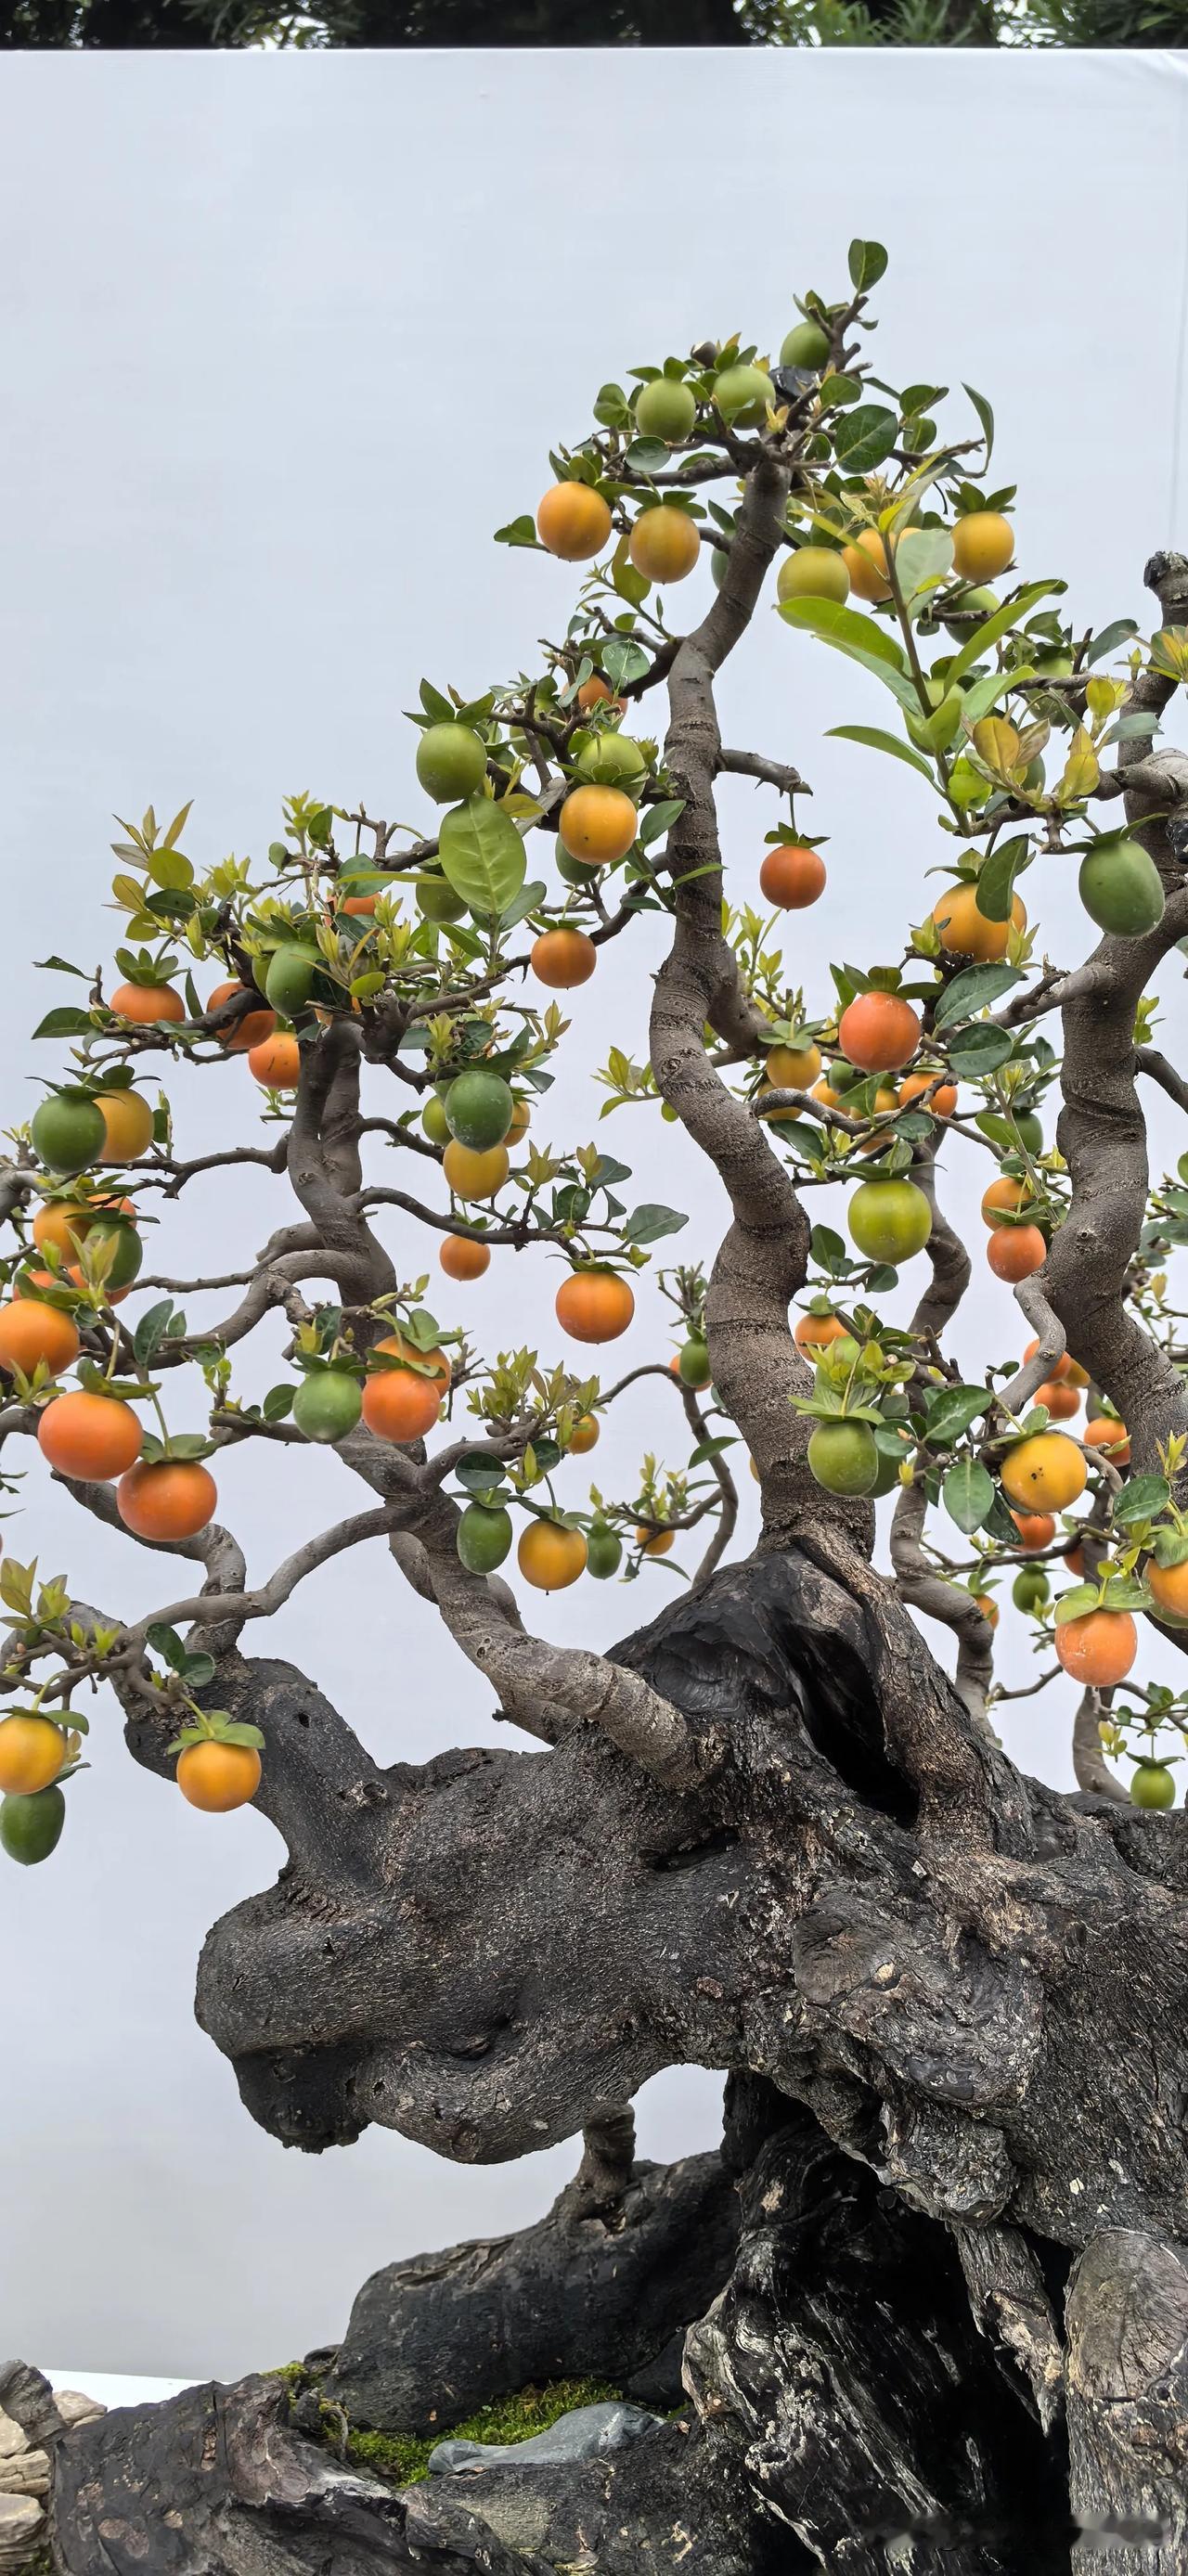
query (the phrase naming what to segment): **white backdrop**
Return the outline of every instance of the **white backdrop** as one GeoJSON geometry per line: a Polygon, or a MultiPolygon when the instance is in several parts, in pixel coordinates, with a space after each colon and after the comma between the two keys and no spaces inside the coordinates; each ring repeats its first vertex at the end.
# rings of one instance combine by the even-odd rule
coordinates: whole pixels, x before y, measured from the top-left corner
{"type": "MultiPolygon", "coordinates": [[[[997,479],[1019,478],[1019,559],[1028,572],[1067,572],[1077,618],[1148,617],[1140,570],[1152,548],[1183,538],[1181,465],[1188,70],[1176,56],[622,53],[5,59],[0,77],[4,419],[0,568],[7,959],[0,1116],[29,1115],[27,1030],[62,989],[24,963],[57,948],[88,964],[111,950],[109,815],[195,799],[194,852],[260,851],[295,787],[417,820],[408,707],[422,673],[469,690],[522,665],[565,618],[573,577],[554,563],[490,547],[490,530],[537,500],[552,438],[580,435],[602,379],[732,329],[777,345],[806,285],[841,294],[853,233],[888,243],[877,366],[893,380],[972,381],[998,410],[997,479]]],[[[203,1819],[127,1761],[110,1709],[100,1709],[61,1852],[43,1871],[0,1873],[0,2043],[7,2082],[0,2159],[0,2345],[85,2368],[232,2374],[339,2332],[353,2288],[379,2260],[537,2214],[573,2164],[567,2148],[514,2168],[454,2169],[383,2132],[315,2162],[285,2153],[246,2121],[229,2072],[191,2022],[194,1957],[209,1921],[276,1871],[280,1848],[263,1818],[203,1819]]],[[[819,1007],[828,953],[889,958],[939,856],[926,791],[862,750],[822,739],[830,723],[884,717],[875,685],[763,617],[723,684],[726,737],[796,760],[814,784],[813,827],[831,834],[829,895],[789,930],[789,957],[819,1007]]],[[[374,1547],[326,1571],[298,1597],[277,1636],[389,1760],[491,1734],[486,1694],[374,1547]]],[[[5,1543],[124,1613],[163,1599],[172,1577],[52,1496],[36,1459],[5,1543]]],[[[642,1053],[651,949],[645,934],[575,1000],[571,1056],[540,1130],[570,1144],[589,1136],[609,1034],[642,1053]]],[[[225,1508],[260,1574],[301,1534],[351,1506],[345,1472],[319,1455],[274,1466],[244,1451],[222,1469],[225,1508]]],[[[248,1174],[168,1211],[153,1268],[235,1268],[279,1215],[281,1187],[248,1174]]],[[[651,1194],[691,1208],[682,1255],[717,1239],[718,1195],[675,1132],[625,1113],[600,1131],[651,1194]]],[[[714,2135],[716,2079],[685,2069],[650,2086],[641,2107],[645,2146],[665,2155],[714,2135]]],[[[495,1263],[484,1304],[492,1350],[531,1332],[555,1350],[548,1262],[495,1263]]],[[[550,1633],[612,1639],[659,1607],[666,1577],[654,1569],[636,1591],[584,1586],[539,1613],[550,1633]]],[[[236,1065],[173,1091],[187,1150],[253,1131],[252,1085],[236,1065]]],[[[658,1399],[606,1434],[595,1464],[608,1491],[630,1492],[643,1438],[683,1455],[658,1399]]],[[[1064,1781],[1068,1693],[1012,1715],[1006,1737],[1020,1759],[1064,1781]]],[[[773,800],[735,781],[725,801],[733,888],[751,893],[773,800]]],[[[959,1344],[1013,1346],[1010,1294],[979,1270],[959,1344]]],[[[650,1286],[617,1363],[671,1347],[650,1286]]],[[[1043,904],[1053,954],[1071,953],[1082,927],[1058,883],[1043,904]]],[[[948,1201],[974,1228],[981,1157],[953,1155],[948,1201]]],[[[1178,965],[1164,976],[1165,1038],[1183,1017],[1178,965]]],[[[1025,1647],[1006,1639],[1005,1669],[1026,1678],[1025,1647]]]]}

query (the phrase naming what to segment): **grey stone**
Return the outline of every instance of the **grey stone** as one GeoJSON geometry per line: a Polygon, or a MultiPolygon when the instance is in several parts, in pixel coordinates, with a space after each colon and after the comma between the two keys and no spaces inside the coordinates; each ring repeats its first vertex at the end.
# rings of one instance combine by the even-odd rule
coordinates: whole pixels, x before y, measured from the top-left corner
{"type": "Polygon", "coordinates": [[[83,2391],[75,2389],[58,2389],[55,2393],[55,2401],[61,2418],[67,2427],[93,2420],[105,2414],[107,2410],[103,2403],[83,2391]]]}
{"type": "Polygon", "coordinates": [[[42,2531],[45,2519],[41,2505],[33,2497],[0,2494],[0,2570],[11,2571],[13,2576],[26,2565],[29,2550],[42,2531]]]}
{"type": "Polygon", "coordinates": [[[427,2464],[428,2474],[437,2476],[476,2472],[504,2463],[548,2465],[597,2457],[623,2449],[663,2420],[639,2407],[614,2401],[606,2401],[567,2411],[547,2430],[516,2444],[484,2444],[466,2440],[445,2440],[434,2447],[427,2464]]]}

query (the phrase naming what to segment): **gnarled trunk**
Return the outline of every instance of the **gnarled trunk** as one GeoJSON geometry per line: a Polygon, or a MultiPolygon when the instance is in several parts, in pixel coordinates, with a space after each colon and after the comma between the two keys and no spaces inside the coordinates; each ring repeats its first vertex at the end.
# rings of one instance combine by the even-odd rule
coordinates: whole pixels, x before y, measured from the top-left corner
{"type": "Polygon", "coordinates": [[[82,2429],[58,2446],[56,2549],[70,2576],[152,2566],[175,2576],[412,2564],[443,2570],[695,2568],[710,2576],[828,2564],[864,2576],[1068,2568],[1078,2522],[1119,2571],[1142,2531],[1144,2576],[1182,2565],[1186,2285],[1178,2244],[1188,2234],[1185,1847],[1182,1822],[1023,1782],[978,1733],[891,1594],[837,1530],[726,1569],[622,1646],[617,1659],[732,1749],[710,1778],[677,1800],[589,1726],[540,1753],[466,1752],[378,1773],[319,1694],[289,1666],[226,1658],[219,1689],[303,1760],[271,1759],[292,1856],[277,1885],[217,1924],[202,1956],[198,2008],[256,2118],[289,2143],[320,2147],[378,2121],[466,2161],[511,2155],[587,2126],[583,2171],[547,2218],[518,2238],[393,2268],[362,2292],[343,2350],[294,2424],[281,2383],[252,2383],[82,2429]],[[679,2346],[686,2412],[619,2455],[563,2465],[504,2464],[397,2493],[327,2453],[326,2423],[440,2428],[524,2382],[590,2372],[653,2404],[673,2399],[679,2346]],[[629,2135],[611,2111],[659,2067],[684,2060],[729,2070],[724,2150],[666,2170],[631,2166],[629,2135]],[[910,1690],[916,1742],[960,1743],[965,1767],[906,1777],[893,1732],[910,1690]],[[971,1798],[989,1823],[985,1836],[960,1831],[971,1798]]]}

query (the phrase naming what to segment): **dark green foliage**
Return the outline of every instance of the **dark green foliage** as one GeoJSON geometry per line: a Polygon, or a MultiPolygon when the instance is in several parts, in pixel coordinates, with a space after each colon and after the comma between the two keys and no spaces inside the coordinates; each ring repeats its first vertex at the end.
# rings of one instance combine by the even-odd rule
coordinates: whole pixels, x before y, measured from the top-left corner
{"type": "Polygon", "coordinates": [[[736,0],[690,0],[676,13],[668,0],[606,0],[596,9],[586,0],[509,0],[497,10],[490,0],[320,0],[310,0],[309,13],[271,0],[0,0],[0,48],[175,48],[252,47],[265,41],[282,46],[408,48],[643,46],[824,45],[954,46],[1175,47],[1188,43],[1188,0],[1019,0],[1018,7],[1001,0],[736,0]]]}

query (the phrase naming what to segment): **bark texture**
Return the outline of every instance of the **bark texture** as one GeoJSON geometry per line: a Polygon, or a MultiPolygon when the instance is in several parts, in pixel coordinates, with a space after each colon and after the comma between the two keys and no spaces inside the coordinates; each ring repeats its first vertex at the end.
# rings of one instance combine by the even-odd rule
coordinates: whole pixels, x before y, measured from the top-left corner
{"type": "Polygon", "coordinates": [[[734,2258],[739,2224],[732,2178],[717,2155],[705,2154],[667,2166],[635,2165],[612,2200],[592,2209],[576,2180],[539,2225],[499,2241],[469,2243],[380,2270],[361,2289],[323,2392],[357,2424],[425,2433],[460,2421],[484,2402],[538,2384],[586,2376],[609,2381],[639,2403],[670,2408],[680,2403],[683,2333],[723,2287],[734,2258]]]}

